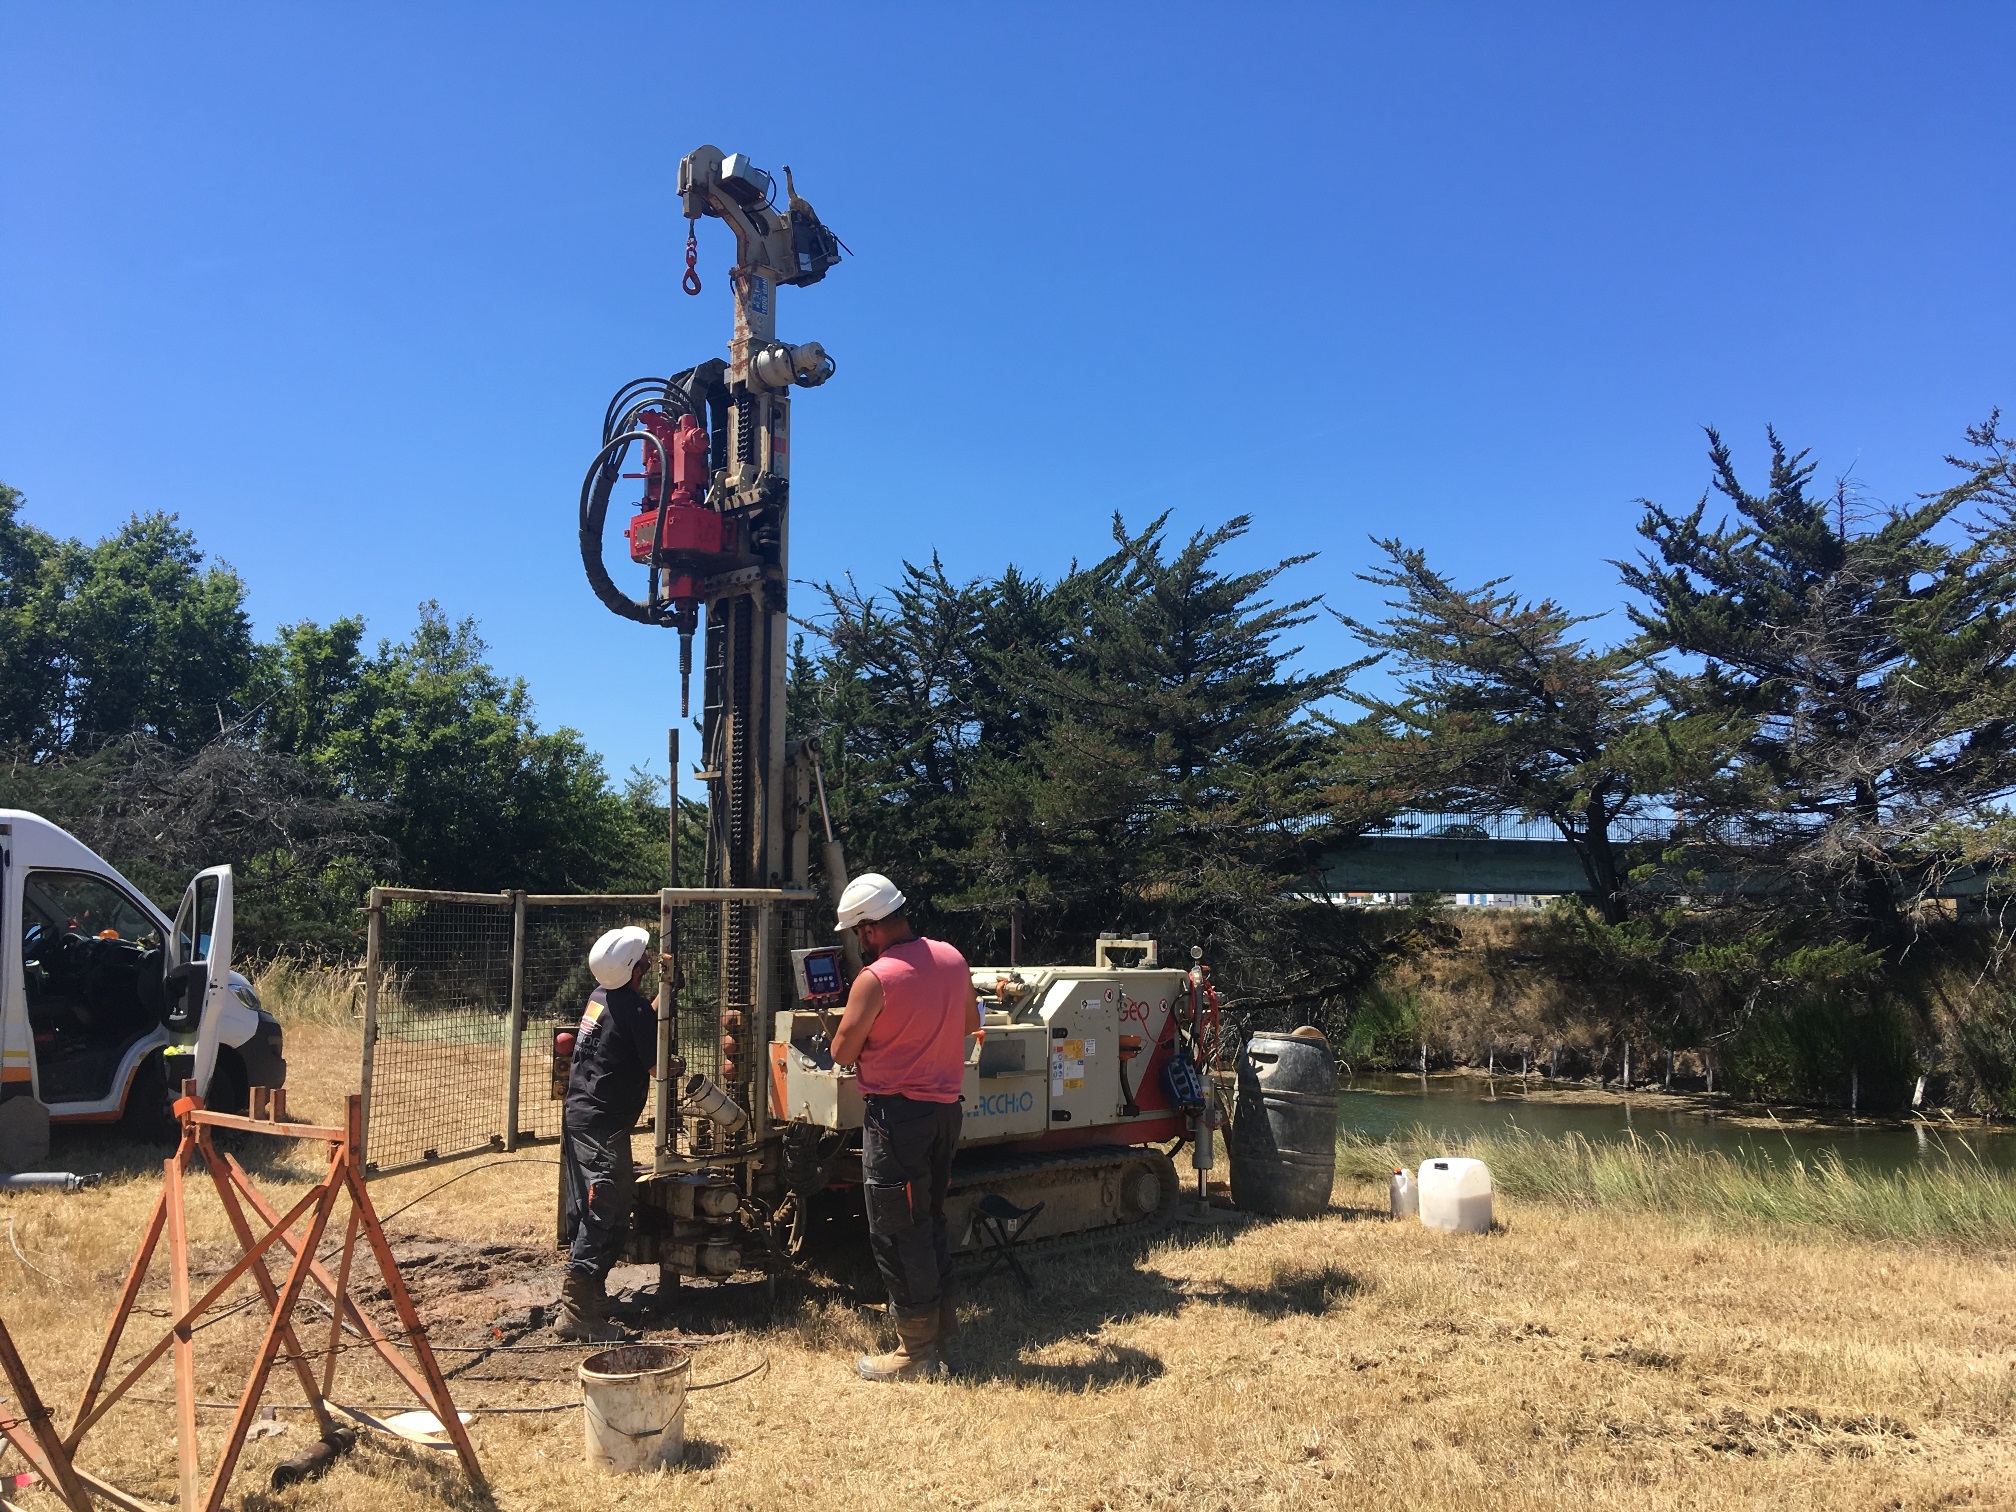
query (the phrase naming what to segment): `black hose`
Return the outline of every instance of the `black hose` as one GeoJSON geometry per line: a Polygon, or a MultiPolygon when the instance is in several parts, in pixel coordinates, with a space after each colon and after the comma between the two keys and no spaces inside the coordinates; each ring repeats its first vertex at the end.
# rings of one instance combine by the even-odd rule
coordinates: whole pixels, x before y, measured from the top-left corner
{"type": "Polygon", "coordinates": [[[605,428],[605,439],[612,438],[618,431],[632,428],[638,415],[655,406],[669,417],[681,414],[691,414],[697,422],[702,420],[697,404],[677,384],[677,379],[669,381],[658,391],[631,397],[612,428],[605,428]]]}
{"type": "Polygon", "coordinates": [[[697,424],[700,418],[677,392],[668,390],[666,394],[646,397],[635,402],[623,414],[617,429],[625,431],[635,428],[641,415],[654,407],[668,415],[680,415],[693,414],[697,424]]]}
{"type": "Polygon", "coordinates": [[[710,455],[720,450],[718,418],[707,413],[719,395],[725,363],[715,359],[665,378],[647,377],[633,380],[618,389],[605,411],[602,447],[591,463],[583,482],[578,515],[578,536],[583,565],[592,590],[605,607],[621,617],[643,624],[663,625],[670,622],[657,595],[657,570],[654,566],[646,599],[631,599],[614,582],[603,559],[603,534],[610,494],[621,469],[623,450],[631,440],[645,439],[658,448],[666,487],[670,487],[672,474],[666,449],[656,436],[636,427],[639,413],[654,406],[667,415],[688,414],[710,431],[710,455]]]}
{"type": "Polygon", "coordinates": [[[593,591],[604,606],[621,617],[645,624],[661,623],[653,603],[630,598],[614,583],[604,562],[602,537],[611,488],[621,471],[621,459],[631,441],[642,439],[659,448],[664,478],[669,488],[671,473],[668,455],[658,438],[643,430],[627,431],[606,442],[591,463],[583,483],[578,524],[578,536],[583,565],[593,591]]]}
{"type": "Polygon", "coordinates": [[[604,606],[624,618],[647,624],[665,623],[654,585],[643,600],[632,599],[616,585],[603,560],[603,533],[610,493],[621,469],[623,451],[630,440],[643,439],[658,448],[665,485],[669,490],[672,474],[666,449],[656,436],[635,426],[639,412],[655,406],[665,413],[689,414],[704,425],[700,407],[681,380],[690,380],[695,369],[666,378],[646,377],[630,381],[617,390],[605,411],[602,446],[584,477],[578,520],[579,546],[590,586],[604,606]]]}
{"type": "Polygon", "coordinates": [[[272,1490],[279,1491],[301,1482],[319,1477],[338,1458],[354,1450],[357,1442],[356,1430],[346,1427],[332,1427],[301,1454],[276,1466],[271,1473],[270,1482],[272,1490]]]}
{"type": "Polygon", "coordinates": [[[672,380],[648,377],[633,380],[621,387],[612,398],[605,413],[605,419],[602,434],[605,442],[613,437],[619,428],[616,423],[616,417],[625,405],[632,401],[634,393],[646,389],[655,388],[661,391],[668,387],[672,380]]]}
{"type": "Polygon", "coordinates": [[[623,429],[628,429],[630,421],[637,410],[655,405],[693,415],[696,420],[704,422],[697,400],[687,389],[696,370],[690,369],[664,379],[652,377],[633,380],[620,388],[612,398],[605,412],[603,435],[605,442],[623,429]]]}

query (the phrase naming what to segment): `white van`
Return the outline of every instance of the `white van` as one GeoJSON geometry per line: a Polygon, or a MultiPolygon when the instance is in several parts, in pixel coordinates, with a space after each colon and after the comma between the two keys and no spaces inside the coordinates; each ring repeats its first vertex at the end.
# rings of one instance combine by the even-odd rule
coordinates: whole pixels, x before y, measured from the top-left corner
{"type": "Polygon", "coordinates": [[[207,869],[190,882],[173,923],[114,868],[59,826],[26,811],[0,809],[0,1170],[17,1169],[45,1143],[48,1124],[123,1122],[148,1138],[173,1132],[170,1104],[185,1079],[194,1079],[208,1106],[242,1112],[251,1085],[281,1086],[286,1072],[280,1024],[261,1009],[250,983],[230,969],[233,879],[229,866],[207,869]]]}

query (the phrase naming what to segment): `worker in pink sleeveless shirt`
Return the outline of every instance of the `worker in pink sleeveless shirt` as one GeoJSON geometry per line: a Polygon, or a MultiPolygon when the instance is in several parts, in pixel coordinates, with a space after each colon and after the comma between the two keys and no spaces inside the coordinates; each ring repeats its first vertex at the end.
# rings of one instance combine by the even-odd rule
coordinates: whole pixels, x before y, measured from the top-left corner
{"type": "Polygon", "coordinates": [[[967,962],[954,946],[916,935],[903,912],[907,899],[887,877],[871,872],[850,881],[839,902],[838,928],[853,930],[867,963],[854,980],[830,1049],[837,1064],[855,1064],[865,1105],[862,1154],[864,1193],[873,1254],[888,1290],[899,1346],[889,1354],[861,1357],[856,1371],[867,1380],[895,1380],[939,1373],[944,1368],[941,1348],[956,1324],[944,1203],[962,1122],[961,1097],[968,1036],[980,1030],[981,1020],[967,962]]]}

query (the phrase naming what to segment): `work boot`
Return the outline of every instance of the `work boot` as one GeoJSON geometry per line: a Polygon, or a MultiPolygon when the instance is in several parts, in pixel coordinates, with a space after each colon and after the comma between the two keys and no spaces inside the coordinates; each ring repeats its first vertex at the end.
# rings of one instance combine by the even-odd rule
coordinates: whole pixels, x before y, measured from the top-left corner
{"type": "Polygon", "coordinates": [[[935,1342],[939,1327],[939,1314],[934,1312],[919,1318],[895,1318],[898,1343],[894,1351],[878,1355],[864,1355],[857,1363],[857,1375],[871,1381],[895,1381],[928,1379],[943,1373],[944,1367],[935,1342]]]}
{"type": "Polygon", "coordinates": [[[563,1341],[587,1343],[618,1343],[627,1341],[631,1336],[627,1330],[606,1316],[606,1300],[602,1280],[568,1270],[563,1281],[560,1316],[555,1328],[556,1336],[563,1341]]]}

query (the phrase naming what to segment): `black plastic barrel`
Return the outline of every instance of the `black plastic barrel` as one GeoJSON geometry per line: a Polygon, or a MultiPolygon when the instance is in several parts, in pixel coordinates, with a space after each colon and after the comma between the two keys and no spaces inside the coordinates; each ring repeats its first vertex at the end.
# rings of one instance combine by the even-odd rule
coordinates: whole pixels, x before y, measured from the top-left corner
{"type": "Polygon", "coordinates": [[[1326,1210],[1335,1178],[1337,1079],[1327,1042],[1312,1029],[1293,1034],[1255,1033],[1236,1062],[1237,1096],[1230,1155],[1232,1196],[1237,1207],[1274,1216],[1308,1217],[1326,1210]]]}

